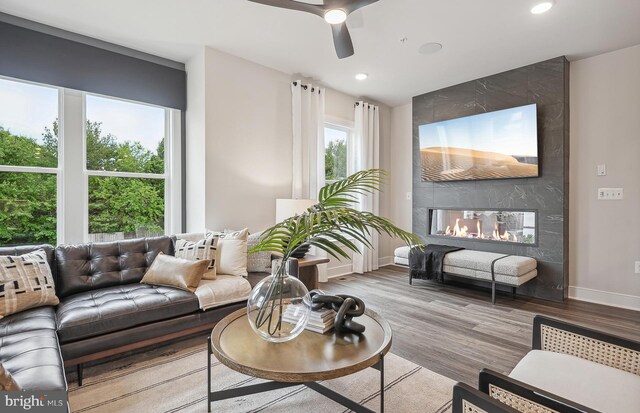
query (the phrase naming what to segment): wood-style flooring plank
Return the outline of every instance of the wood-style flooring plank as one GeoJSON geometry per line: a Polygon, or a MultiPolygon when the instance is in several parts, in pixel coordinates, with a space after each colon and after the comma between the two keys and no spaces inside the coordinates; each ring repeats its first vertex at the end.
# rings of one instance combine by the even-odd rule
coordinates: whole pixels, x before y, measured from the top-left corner
{"type": "Polygon", "coordinates": [[[507,374],[531,348],[532,332],[532,320],[537,313],[640,341],[640,312],[572,300],[563,303],[559,303],[502,293],[498,293],[496,306],[491,304],[489,290],[460,284],[443,284],[418,280],[409,286],[407,269],[396,266],[388,266],[376,271],[362,275],[351,275],[334,278],[320,286],[325,292],[350,294],[363,298],[367,307],[379,313],[388,320],[394,332],[392,352],[427,368],[456,380],[476,386],[479,369],[487,367],[507,374]]]}

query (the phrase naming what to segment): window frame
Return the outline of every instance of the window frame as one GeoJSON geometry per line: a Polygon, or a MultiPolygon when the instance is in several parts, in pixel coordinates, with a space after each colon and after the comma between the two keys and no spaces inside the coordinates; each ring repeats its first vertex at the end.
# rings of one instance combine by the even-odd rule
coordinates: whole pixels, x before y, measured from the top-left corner
{"type": "MultiPolygon", "coordinates": [[[[354,122],[349,120],[335,117],[326,116],[323,127],[323,132],[328,128],[345,132],[347,134],[346,149],[347,147],[346,161],[347,163],[346,168],[347,172],[349,168],[350,150],[354,132],[354,122]]],[[[322,146],[324,149],[320,156],[325,156],[326,146],[326,133],[323,133],[323,138],[324,141],[322,146]]],[[[329,184],[337,182],[339,180],[327,180],[325,174],[324,180],[325,184],[329,184]]]]}
{"type": "Polygon", "coordinates": [[[4,165],[0,164],[0,172],[19,173],[56,174],[56,244],[61,243],[64,238],[62,235],[64,232],[64,213],[62,200],[63,194],[63,179],[64,149],[63,117],[64,113],[64,89],[56,86],[4,76],[0,75],[0,79],[8,81],[48,88],[56,90],[57,94],[57,116],[58,124],[57,167],[42,167],[24,166],[4,165]]]}
{"type": "Polygon", "coordinates": [[[183,191],[182,155],[183,151],[183,121],[185,113],[181,110],[130,100],[14,78],[0,75],[0,79],[57,90],[58,150],[57,167],[45,167],[0,165],[0,172],[23,173],[56,174],[56,234],[55,245],[88,242],[89,238],[88,226],[89,218],[88,186],[89,176],[107,176],[150,179],[164,179],[164,234],[182,233],[183,191]],[[163,174],[155,174],[127,172],[93,171],[87,169],[86,162],[86,95],[90,95],[164,109],[165,152],[164,156],[165,168],[163,174]]]}
{"type": "Polygon", "coordinates": [[[83,225],[84,241],[88,242],[90,237],[89,226],[89,177],[93,176],[104,177],[134,178],[151,179],[164,179],[164,234],[170,234],[173,226],[172,217],[172,203],[171,201],[172,189],[173,163],[171,159],[171,154],[173,153],[174,135],[174,127],[173,122],[172,109],[163,107],[156,105],[115,97],[102,95],[88,92],[82,92],[82,160],[83,182],[83,208],[84,214],[83,225]],[[101,98],[146,106],[162,109],[164,112],[164,131],[165,135],[164,166],[164,174],[159,174],[132,172],[110,171],[91,170],[87,168],[87,155],[86,132],[87,114],[86,116],[87,96],[96,96],[101,98]]]}

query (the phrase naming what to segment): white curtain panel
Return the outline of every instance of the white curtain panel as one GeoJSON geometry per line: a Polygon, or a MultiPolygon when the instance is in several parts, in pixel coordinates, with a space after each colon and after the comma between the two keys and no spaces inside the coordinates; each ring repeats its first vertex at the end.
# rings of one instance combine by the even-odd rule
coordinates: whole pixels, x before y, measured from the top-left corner
{"type": "MultiPolygon", "coordinates": [[[[299,80],[292,82],[291,87],[292,97],[293,155],[292,198],[317,200],[319,191],[325,184],[324,139],[325,105],[325,89],[309,84],[304,84],[299,80]]],[[[328,281],[326,264],[318,265],[318,278],[320,282],[328,281]]],[[[326,253],[313,247],[309,253],[318,256],[325,257],[326,253]]]]}
{"type": "MultiPolygon", "coordinates": [[[[379,168],[379,107],[360,101],[355,104],[354,133],[348,147],[349,159],[348,170],[349,174],[368,169],[379,168]]],[[[379,269],[378,254],[378,233],[372,233],[368,238],[374,248],[370,249],[361,244],[360,247],[361,253],[353,255],[353,271],[360,274],[379,269]]],[[[379,193],[359,196],[359,210],[367,211],[375,214],[379,214],[379,193]]]]}
{"type": "Polygon", "coordinates": [[[324,156],[319,156],[324,153],[324,132],[325,90],[310,84],[304,84],[300,81],[296,81],[291,84],[292,98],[293,144],[293,166],[292,199],[317,199],[318,191],[325,183],[324,156]]]}

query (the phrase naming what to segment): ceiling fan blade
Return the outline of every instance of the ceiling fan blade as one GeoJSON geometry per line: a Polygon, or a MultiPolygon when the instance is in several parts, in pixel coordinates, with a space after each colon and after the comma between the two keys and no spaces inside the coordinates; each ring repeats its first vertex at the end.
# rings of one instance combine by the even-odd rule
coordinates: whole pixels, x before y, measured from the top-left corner
{"type": "Polygon", "coordinates": [[[331,26],[332,30],[335,48],[338,58],[341,59],[354,55],[354,49],[350,34],[345,22],[340,24],[336,24],[331,26]]]}
{"type": "Polygon", "coordinates": [[[293,0],[248,0],[251,2],[276,7],[293,10],[306,12],[317,15],[324,18],[325,11],[323,6],[305,3],[293,0]]]}
{"type": "Polygon", "coordinates": [[[348,2],[345,2],[344,6],[340,7],[348,14],[349,14],[361,8],[373,3],[377,2],[379,0],[353,0],[348,2]]]}

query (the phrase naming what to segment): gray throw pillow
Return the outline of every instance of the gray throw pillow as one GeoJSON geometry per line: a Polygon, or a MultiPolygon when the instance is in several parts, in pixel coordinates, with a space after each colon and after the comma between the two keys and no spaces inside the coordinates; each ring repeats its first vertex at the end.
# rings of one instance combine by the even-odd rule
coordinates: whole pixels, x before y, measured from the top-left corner
{"type": "MultiPolygon", "coordinates": [[[[257,272],[262,273],[267,272],[271,272],[271,257],[272,253],[269,251],[262,251],[252,254],[248,254],[247,267],[248,272],[257,272]]],[[[263,232],[261,232],[249,235],[247,241],[247,246],[248,250],[249,250],[256,246],[258,243],[263,232]]]]}

